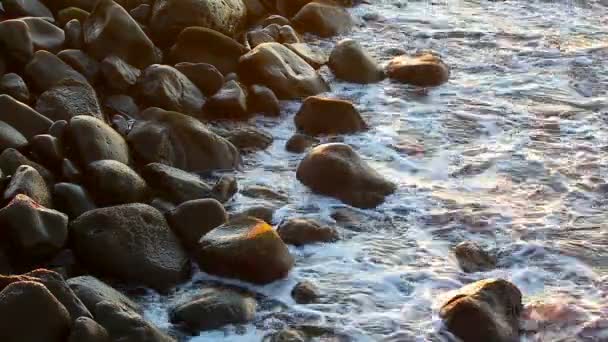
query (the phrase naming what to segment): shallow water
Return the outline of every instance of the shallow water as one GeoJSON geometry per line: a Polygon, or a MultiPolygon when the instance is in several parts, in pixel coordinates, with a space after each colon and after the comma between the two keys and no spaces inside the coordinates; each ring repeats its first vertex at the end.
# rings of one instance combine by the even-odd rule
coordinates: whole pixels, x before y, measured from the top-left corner
{"type": "MultiPolygon", "coordinates": [[[[248,287],[263,295],[255,324],[205,333],[188,341],[260,341],[264,335],[287,326],[316,326],[335,330],[339,336],[331,341],[448,341],[435,314],[450,291],[475,280],[497,276],[514,282],[522,291],[527,308],[522,341],[608,341],[608,186],[606,182],[608,146],[608,1],[547,1],[527,0],[497,1],[378,1],[351,9],[362,24],[347,36],[359,41],[384,63],[396,54],[432,50],[440,54],[452,68],[451,82],[425,93],[390,81],[364,86],[338,82],[325,72],[333,87],[330,95],[354,101],[372,129],[364,133],[342,137],[380,172],[399,184],[399,190],[376,210],[355,210],[331,199],[312,194],[295,179],[295,169],[302,156],[285,152],[284,144],[295,130],[292,118],[299,104],[286,102],[281,120],[261,119],[256,123],[271,132],[276,140],[268,150],[247,156],[244,169],[238,176],[240,188],[258,183],[286,193],[290,201],[278,211],[273,223],[295,216],[308,216],[338,226],[344,238],[338,243],[291,249],[298,261],[289,278],[264,287],[248,287]],[[449,250],[462,240],[473,240],[499,254],[499,267],[491,272],[468,274],[461,272],[449,250]],[[320,304],[297,306],[289,296],[292,286],[303,279],[314,281],[324,294],[320,304]],[[557,308],[562,315],[556,318],[542,308],[557,308]],[[339,222],[333,219],[335,210],[341,213],[339,222]]],[[[176,298],[210,278],[201,273],[171,297],[145,296],[148,318],[168,329],[166,310],[176,298]]],[[[232,207],[236,210],[260,201],[237,195],[232,207]]],[[[322,41],[309,37],[313,44],[329,50],[337,39],[322,41]]]]}

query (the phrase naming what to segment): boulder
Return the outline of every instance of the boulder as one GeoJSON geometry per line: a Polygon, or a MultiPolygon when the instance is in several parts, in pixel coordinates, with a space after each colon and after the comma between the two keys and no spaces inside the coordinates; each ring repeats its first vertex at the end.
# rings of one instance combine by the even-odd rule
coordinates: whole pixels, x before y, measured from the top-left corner
{"type": "Polygon", "coordinates": [[[142,120],[136,122],[127,138],[139,160],[145,163],[157,162],[169,165],[186,171],[199,172],[223,169],[235,169],[241,160],[236,148],[226,140],[209,131],[203,123],[191,117],[175,112],[171,112],[156,108],[150,108],[141,113],[142,120]]]}
{"type": "Polygon", "coordinates": [[[341,143],[330,143],[317,146],[312,149],[300,163],[297,170],[297,179],[314,192],[336,198],[352,206],[362,208],[373,208],[384,202],[385,198],[396,190],[396,185],[383,177],[361,159],[357,153],[349,146],[341,143]]]}
{"type": "Polygon", "coordinates": [[[215,66],[219,71],[225,75],[236,71],[239,59],[243,55],[248,51],[246,47],[229,37],[219,32],[203,27],[188,27],[180,33],[175,44],[171,49],[170,58],[174,63],[186,62],[195,63],[206,63],[215,66]],[[213,45],[213,49],[208,48],[213,45]]]}
{"type": "Polygon", "coordinates": [[[306,98],[294,119],[297,129],[302,132],[313,136],[318,135],[345,134],[358,132],[366,129],[367,125],[358,111],[351,102],[343,100],[314,96],[306,98]]]}
{"type": "Polygon", "coordinates": [[[384,72],[373,57],[357,42],[351,39],[344,39],[335,46],[329,58],[329,67],[337,78],[349,82],[364,84],[379,82],[384,79],[384,72]]]}
{"type": "Polygon", "coordinates": [[[89,12],[77,7],[69,7],[59,10],[57,16],[58,26],[63,27],[70,21],[75,19],[82,23],[85,22],[89,15],[89,12]]]}
{"type": "Polygon", "coordinates": [[[277,43],[265,43],[258,46],[250,52],[241,57],[239,64],[239,77],[247,83],[264,85],[272,89],[277,96],[282,99],[295,99],[315,95],[329,90],[328,86],[323,79],[314,69],[295,53],[284,45],[277,43]]]}
{"type": "Polygon", "coordinates": [[[47,132],[53,122],[48,118],[34,110],[27,105],[14,99],[14,98],[8,95],[0,95],[0,120],[10,125],[18,131],[27,139],[39,134],[43,134],[47,132]]]}
{"type": "Polygon", "coordinates": [[[65,63],[58,57],[48,51],[40,50],[35,53],[33,59],[25,66],[25,73],[37,91],[43,92],[52,88],[58,85],[65,80],[70,80],[87,84],[86,78],[81,74],[65,63]]]}
{"type": "MultiPolygon", "coordinates": [[[[313,0],[272,0],[278,13],[282,16],[286,18],[291,18],[297,14],[304,6],[313,0]]],[[[267,18],[266,21],[270,21],[267,18]]],[[[275,22],[279,20],[275,19],[275,22]]]]}
{"type": "Polygon", "coordinates": [[[28,165],[22,165],[17,168],[10,181],[4,193],[4,201],[11,201],[16,195],[21,194],[26,195],[40,205],[47,207],[52,207],[52,198],[47,183],[36,169],[28,165]]]}
{"type": "Polygon", "coordinates": [[[10,125],[3,121],[0,121],[0,150],[13,149],[17,149],[22,147],[28,144],[28,140],[18,131],[10,125]]]}
{"type": "Polygon", "coordinates": [[[255,127],[256,126],[245,126],[229,130],[227,133],[226,138],[243,153],[249,153],[266,149],[272,144],[273,138],[271,134],[255,127]]]}
{"type": "Polygon", "coordinates": [[[98,60],[102,60],[106,57],[112,55],[120,58],[129,64],[141,69],[161,61],[161,53],[136,22],[123,7],[110,0],[99,0],[83,25],[84,42],[88,53],[98,60]]]}
{"type": "Polygon", "coordinates": [[[84,213],[97,208],[96,205],[84,188],[77,184],[69,183],[58,183],[54,185],[53,192],[53,196],[55,207],[65,214],[67,214],[70,219],[75,219],[84,213]]]}
{"type": "Polygon", "coordinates": [[[151,287],[160,290],[166,290],[187,278],[190,270],[189,260],[179,243],[177,238],[170,229],[163,215],[157,210],[150,206],[142,204],[130,204],[92,210],[82,215],[72,222],[70,229],[74,239],[74,248],[79,259],[97,273],[116,278],[121,280],[151,287]]]}
{"type": "Polygon", "coordinates": [[[224,83],[224,77],[215,66],[205,63],[195,63],[183,62],[175,65],[175,68],[178,70],[194,83],[204,95],[210,96],[218,92],[224,83]]]}
{"type": "Polygon", "coordinates": [[[83,165],[87,165],[93,161],[102,160],[115,160],[128,165],[130,162],[129,148],[124,138],[109,126],[102,121],[91,116],[76,116],[71,119],[67,131],[74,152],[83,165]]]}
{"type": "Polygon", "coordinates": [[[303,153],[309,148],[319,143],[320,140],[310,136],[304,134],[296,133],[287,141],[285,147],[288,152],[295,153],[299,153],[297,154],[303,153]]]}
{"type": "Polygon", "coordinates": [[[469,273],[487,271],[496,268],[496,257],[491,255],[480,247],[479,245],[471,241],[464,241],[456,246],[453,251],[458,263],[463,271],[469,273]]]}
{"type": "Polygon", "coordinates": [[[87,80],[92,83],[96,82],[99,74],[100,68],[99,63],[88,55],[82,51],[77,49],[69,49],[59,52],[57,55],[60,59],[70,66],[75,70],[86,77],[87,80]]]}
{"type": "Polygon", "coordinates": [[[36,51],[43,50],[54,52],[60,51],[65,41],[65,36],[64,31],[42,18],[29,17],[17,19],[7,20],[0,22],[0,44],[4,46],[8,55],[20,63],[24,64],[30,61],[33,57],[36,51]]]}
{"type": "Polygon", "coordinates": [[[333,242],[339,239],[339,234],[335,228],[327,226],[323,226],[314,220],[306,219],[291,219],[284,222],[277,228],[277,232],[281,238],[285,243],[298,246],[315,243],[333,242]]]}
{"type": "Polygon", "coordinates": [[[425,54],[413,57],[404,55],[396,57],[388,63],[386,70],[387,75],[392,79],[404,83],[422,87],[431,87],[438,86],[448,81],[450,73],[449,67],[437,56],[430,54],[425,54]]]}
{"type": "Polygon", "coordinates": [[[265,43],[275,42],[276,38],[271,35],[266,29],[257,29],[255,30],[249,31],[247,34],[247,43],[248,41],[250,48],[254,48],[259,45],[265,43]]]}
{"type": "Polygon", "coordinates": [[[463,341],[472,342],[492,341],[499,342],[512,342],[519,341],[519,317],[523,309],[521,293],[517,287],[508,281],[500,279],[485,279],[463,287],[449,300],[442,306],[439,313],[449,331],[463,341]]]}
{"type": "Polygon", "coordinates": [[[181,240],[186,247],[191,248],[196,246],[200,238],[215,228],[225,224],[228,220],[228,216],[222,204],[214,199],[199,199],[183,203],[169,213],[168,217],[168,221],[172,229],[181,240]]]}
{"type": "Polygon", "coordinates": [[[308,44],[307,43],[296,43],[289,43],[285,44],[288,48],[294,52],[315,69],[319,69],[328,62],[328,58],[325,53],[312,48],[308,44]]]}
{"type": "Polygon", "coordinates": [[[38,0],[4,0],[2,3],[4,9],[7,15],[11,17],[39,17],[44,18],[52,22],[54,17],[51,11],[42,3],[38,0]]]}
{"type": "Polygon", "coordinates": [[[148,194],[148,187],[144,179],[128,166],[115,160],[100,160],[90,163],[87,167],[85,177],[85,181],[87,188],[97,203],[102,206],[143,202],[148,194]]]}
{"type": "Polygon", "coordinates": [[[283,44],[289,44],[300,43],[300,38],[296,31],[289,25],[284,25],[280,27],[279,32],[279,37],[278,42],[282,43],[283,44]]]}
{"type": "Polygon", "coordinates": [[[150,66],[144,70],[137,84],[137,92],[142,101],[149,107],[159,107],[167,110],[180,112],[185,114],[196,115],[200,113],[204,103],[204,98],[201,92],[187,77],[176,69],[169,66],[156,64],[150,66]]]}
{"type": "Polygon", "coordinates": [[[10,284],[0,292],[0,334],[0,340],[8,342],[64,342],[69,335],[71,324],[70,315],[66,309],[51,293],[45,286],[37,282],[21,281],[10,284]]]}
{"type": "Polygon", "coordinates": [[[225,119],[246,120],[249,118],[249,114],[247,110],[247,98],[245,92],[237,82],[232,80],[225,83],[221,89],[214,95],[208,99],[203,108],[204,116],[207,119],[225,119]]]}
{"type": "Polygon", "coordinates": [[[212,189],[212,194],[213,198],[217,199],[219,202],[224,203],[228,202],[238,191],[238,186],[236,178],[233,176],[228,175],[224,175],[215,184],[212,189]]]}
{"type": "Polygon", "coordinates": [[[239,33],[246,24],[247,18],[247,10],[242,0],[227,0],[220,2],[209,0],[160,0],[155,2],[150,20],[150,28],[156,40],[163,46],[169,46],[185,28],[197,26],[214,30],[226,35],[232,37],[239,33]]]}
{"type": "Polygon", "coordinates": [[[80,317],[75,321],[73,325],[67,342],[111,342],[110,336],[106,329],[90,318],[84,317],[80,317]]]}
{"type": "Polygon", "coordinates": [[[323,37],[331,37],[349,32],[353,25],[353,20],[349,12],[345,9],[329,3],[311,2],[300,9],[296,15],[292,19],[293,26],[300,31],[314,34],[323,37]]]}
{"type": "Polygon", "coordinates": [[[291,294],[296,303],[301,304],[310,304],[315,303],[320,295],[319,291],[315,285],[309,281],[302,281],[297,284],[292,290],[291,294]]]}
{"type": "Polygon", "coordinates": [[[252,113],[261,113],[265,115],[276,117],[280,115],[280,104],[278,99],[274,93],[271,89],[265,86],[253,84],[249,89],[247,100],[247,104],[248,110],[252,113]]]}
{"type": "Polygon", "coordinates": [[[64,28],[65,38],[65,47],[71,49],[82,49],[84,46],[84,35],[81,21],[74,19],[65,24],[64,28]]]}
{"type": "Polygon", "coordinates": [[[26,103],[30,102],[30,93],[28,88],[24,80],[18,75],[14,73],[8,73],[0,78],[0,94],[6,94],[21,102],[26,103]]]}
{"type": "Polygon", "coordinates": [[[88,115],[99,119],[103,119],[103,114],[95,90],[86,82],[70,79],[65,79],[57,84],[52,88],[46,91],[39,96],[35,107],[38,112],[54,121],[63,120],[68,121],[74,117],[82,115],[88,115]]]}
{"type": "Polygon", "coordinates": [[[120,292],[95,277],[86,275],[88,276],[81,276],[68,279],[67,283],[78,298],[82,301],[89,311],[94,313],[97,304],[103,302],[111,303],[117,306],[120,306],[134,312],[141,313],[142,309],[139,305],[120,292]]]}
{"type": "Polygon", "coordinates": [[[118,92],[126,92],[137,83],[137,81],[141,74],[140,70],[128,64],[118,57],[114,56],[107,56],[101,63],[100,70],[106,85],[112,90],[118,92]]]}
{"type": "Polygon", "coordinates": [[[130,342],[174,342],[176,341],[161,331],[151,323],[147,321],[139,314],[124,307],[111,302],[101,302],[96,305],[95,312],[95,317],[98,323],[106,329],[110,335],[111,341],[130,342]]]}
{"type": "Polygon", "coordinates": [[[174,324],[182,325],[190,330],[197,331],[202,331],[218,329],[226,325],[233,324],[244,324],[254,320],[257,305],[256,300],[252,297],[227,288],[206,288],[201,290],[191,299],[182,303],[177,304],[170,312],[170,321],[174,324]]]}
{"type": "Polygon", "coordinates": [[[152,189],[156,190],[157,194],[173,203],[178,204],[188,201],[211,197],[211,187],[198,176],[198,175],[160,163],[152,163],[147,165],[143,168],[141,174],[152,189]]]}
{"type": "Polygon", "coordinates": [[[18,168],[23,165],[27,165],[32,167],[37,170],[40,175],[44,178],[46,182],[50,184],[53,180],[53,176],[50,171],[43,166],[37,163],[32,161],[26,157],[17,150],[12,148],[6,148],[0,155],[0,169],[2,169],[3,173],[7,175],[14,175],[18,168]]]}
{"type": "Polygon", "coordinates": [[[201,238],[195,252],[195,259],[203,271],[214,275],[238,279],[258,284],[266,284],[286,277],[295,262],[287,247],[273,229],[266,222],[250,217],[238,217],[225,224],[212,230],[201,238]]]}
{"type": "Polygon", "coordinates": [[[43,134],[32,137],[30,144],[30,150],[33,157],[45,165],[48,165],[51,169],[56,170],[60,167],[61,163],[64,158],[62,147],[58,138],[48,134],[43,134]]]}

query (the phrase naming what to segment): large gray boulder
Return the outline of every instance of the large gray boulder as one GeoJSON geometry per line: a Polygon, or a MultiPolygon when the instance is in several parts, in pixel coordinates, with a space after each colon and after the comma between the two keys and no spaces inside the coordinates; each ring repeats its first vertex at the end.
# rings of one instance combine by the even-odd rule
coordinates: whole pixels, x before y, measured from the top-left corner
{"type": "Polygon", "coordinates": [[[52,88],[43,93],[38,97],[35,108],[40,113],[54,121],[63,120],[69,121],[73,117],[81,115],[89,115],[103,120],[103,114],[101,110],[95,90],[86,82],[70,79],[66,79],[61,81],[52,88]]]}

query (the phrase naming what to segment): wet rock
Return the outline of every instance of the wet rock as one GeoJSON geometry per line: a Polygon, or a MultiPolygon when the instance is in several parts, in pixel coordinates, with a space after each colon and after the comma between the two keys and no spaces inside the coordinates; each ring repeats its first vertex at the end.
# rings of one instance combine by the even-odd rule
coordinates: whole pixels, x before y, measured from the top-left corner
{"type": "Polygon", "coordinates": [[[26,84],[24,80],[19,75],[12,73],[8,73],[0,78],[0,94],[6,94],[23,103],[28,103],[30,99],[30,94],[26,84]]]}
{"type": "Polygon", "coordinates": [[[17,130],[27,139],[39,134],[43,134],[47,132],[53,122],[27,105],[14,99],[14,98],[8,95],[0,95],[0,120],[5,122],[17,130]]]}
{"type": "Polygon", "coordinates": [[[247,100],[247,104],[248,110],[252,113],[262,113],[262,114],[275,117],[280,115],[280,104],[278,99],[274,93],[271,89],[265,86],[259,85],[254,85],[250,86],[247,100]]]}
{"type": "Polygon", "coordinates": [[[8,16],[13,17],[41,17],[46,19],[52,22],[54,19],[52,12],[42,3],[38,0],[4,0],[2,4],[8,16]]]}
{"type": "Polygon", "coordinates": [[[289,25],[285,25],[280,27],[279,36],[279,42],[285,44],[289,44],[300,43],[300,38],[296,31],[290,26],[289,25]]]}
{"type": "Polygon", "coordinates": [[[178,236],[184,244],[190,248],[195,247],[202,236],[203,236],[213,229],[227,222],[228,216],[222,204],[214,199],[199,199],[183,203],[169,213],[168,217],[168,221],[172,229],[178,236]]]}
{"type": "Polygon", "coordinates": [[[28,165],[22,165],[17,168],[10,181],[4,193],[4,201],[11,201],[16,195],[21,194],[25,195],[29,197],[39,204],[46,207],[52,207],[52,198],[45,180],[36,169],[28,165]]]}
{"type": "Polygon", "coordinates": [[[106,85],[111,89],[117,92],[125,92],[137,83],[137,81],[141,74],[140,70],[128,64],[121,59],[115,56],[107,56],[101,63],[100,70],[106,85]]]}
{"type": "Polygon", "coordinates": [[[226,140],[209,131],[203,123],[191,117],[175,112],[171,112],[156,108],[151,108],[141,113],[142,120],[136,122],[127,139],[141,162],[147,163],[160,162],[187,171],[196,171],[200,172],[221,169],[234,169],[240,161],[240,157],[236,148],[226,140]]]}
{"type": "Polygon", "coordinates": [[[227,81],[217,93],[208,99],[203,108],[204,116],[207,119],[223,119],[246,120],[249,118],[249,114],[247,110],[247,98],[245,92],[236,81],[227,81]]]}
{"type": "Polygon", "coordinates": [[[36,282],[24,281],[10,284],[0,292],[0,317],[4,317],[0,322],[0,329],[4,342],[33,342],[37,341],[62,342],[66,340],[70,331],[70,316],[66,309],[50,292],[44,285],[36,282]]]}
{"type": "Polygon", "coordinates": [[[448,81],[450,72],[448,66],[438,57],[431,54],[426,54],[415,57],[405,56],[399,56],[390,61],[386,69],[387,74],[391,79],[416,86],[425,87],[431,87],[438,86],[448,81]]]}
{"type": "Polygon", "coordinates": [[[75,70],[86,77],[88,81],[93,83],[97,80],[99,73],[100,68],[99,64],[96,60],[92,58],[82,51],[77,49],[67,49],[69,50],[64,50],[57,54],[60,59],[70,66],[75,70]]]}
{"type": "Polygon", "coordinates": [[[258,46],[240,59],[239,66],[239,77],[247,83],[264,85],[272,89],[279,98],[284,99],[293,99],[305,97],[318,94],[329,90],[328,86],[319,74],[299,56],[284,45],[277,43],[266,43],[258,46]]]}
{"type": "Polygon", "coordinates": [[[111,95],[104,100],[103,105],[106,111],[111,115],[120,114],[126,116],[130,118],[138,118],[140,110],[135,101],[132,97],[125,95],[111,95]]]}
{"type": "Polygon", "coordinates": [[[77,7],[70,7],[60,10],[57,14],[57,19],[59,27],[64,27],[68,22],[75,19],[82,23],[85,22],[89,15],[89,12],[77,7]]]}
{"type": "Polygon", "coordinates": [[[280,39],[280,35],[281,25],[275,24],[271,24],[263,28],[264,32],[265,32],[273,38],[273,40],[280,43],[278,40],[280,39]]]}
{"type": "Polygon", "coordinates": [[[231,37],[236,35],[245,26],[247,19],[247,10],[244,3],[240,0],[227,0],[220,3],[208,0],[163,0],[155,2],[150,23],[150,28],[157,41],[159,41],[161,45],[166,46],[175,41],[176,37],[187,27],[201,27],[214,30],[231,37]]]}
{"type": "Polygon", "coordinates": [[[312,283],[308,281],[303,281],[296,284],[291,293],[291,294],[296,303],[301,304],[308,304],[315,303],[320,295],[318,290],[316,286],[312,283]]]}
{"type": "Polygon", "coordinates": [[[293,153],[303,153],[309,148],[319,143],[320,141],[313,137],[303,134],[296,133],[287,141],[286,146],[286,150],[293,153]]]}
{"type": "Polygon", "coordinates": [[[18,194],[6,207],[0,209],[0,220],[10,233],[12,241],[22,254],[32,258],[42,258],[51,256],[63,248],[67,240],[68,234],[67,226],[68,222],[67,216],[57,211],[45,208],[40,205],[25,195],[18,194]]]}
{"type": "Polygon", "coordinates": [[[37,163],[32,161],[26,157],[18,151],[12,148],[6,148],[0,155],[0,169],[7,175],[12,175],[16,172],[19,167],[23,165],[27,165],[32,167],[37,170],[40,175],[44,178],[46,182],[50,184],[53,180],[53,176],[50,171],[43,166],[37,163]]]}
{"type": "Polygon", "coordinates": [[[347,101],[316,96],[312,96],[307,98],[303,103],[294,120],[298,130],[310,135],[337,134],[347,134],[365,130],[367,126],[362,117],[352,103],[347,101]]]}
{"type": "Polygon", "coordinates": [[[141,69],[161,61],[161,54],[137,23],[123,7],[110,0],[99,0],[88,18],[83,24],[84,41],[88,53],[98,60],[102,60],[106,57],[112,55],[120,58],[129,64],[141,69]]]}
{"type": "Polygon", "coordinates": [[[97,203],[102,206],[143,202],[148,194],[148,187],[144,179],[128,166],[120,162],[113,160],[100,160],[90,163],[87,167],[85,178],[87,188],[97,203]]]}
{"type": "Polygon", "coordinates": [[[383,177],[362,160],[359,156],[350,146],[339,143],[331,143],[318,146],[311,150],[298,166],[297,179],[317,193],[337,198],[350,205],[361,208],[373,208],[384,202],[385,198],[396,190],[396,185],[383,177]]]}
{"type": "Polygon", "coordinates": [[[523,309],[521,301],[522,295],[518,288],[506,280],[498,279],[486,279],[468,285],[460,289],[456,295],[440,308],[440,316],[444,321],[448,330],[463,341],[479,342],[484,341],[511,342],[519,340],[519,317],[523,309]]]}
{"type": "Polygon", "coordinates": [[[76,116],[71,119],[67,131],[71,141],[71,145],[82,164],[87,165],[94,161],[101,160],[115,160],[127,165],[130,163],[129,148],[124,138],[109,126],[99,119],[89,116],[76,116]]]}
{"type": "Polygon", "coordinates": [[[70,160],[66,158],[64,158],[61,165],[61,175],[63,179],[69,182],[80,182],[82,177],[82,174],[80,169],[70,160]]]}
{"type": "Polygon", "coordinates": [[[478,245],[471,241],[466,241],[457,245],[454,249],[454,253],[462,270],[468,273],[488,271],[496,267],[496,258],[485,251],[478,245]]]}
{"type": "Polygon", "coordinates": [[[25,66],[25,73],[33,85],[38,91],[43,92],[56,86],[65,80],[71,80],[86,84],[87,82],[86,78],[60,59],[60,58],[47,51],[42,50],[36,52],[32,60],[25,66]]]}
{"type": "Polygon", "coordinates": [[[247,18],[249,23],[255,22],[263,17],[268,14],[268,11],[264,5],[262,0],[243,0],[243,4],[244,3],[247,10],[247,18]]]}
{"type": "Polygon", "coordinates": [[[279,225],[277,232],[281,238],[285,243],[298,246],[315,243],[333,242],[339,240],[339,235],[336,229],[328,226],[323,226],[314,220],[306,219],[291,219],[279,225]]]}
{"type": "Polygon", "coordinates": [[[10,149],[17,149],[22,147],[28,144],[27,139],[18,131],[14,128],[8,124],[0,120],[0,150],[5,151],[3,150],[10,149]]]}
{"type": "Polygon", "coordinates": [[[248,32],[247,35],[247,40],[251,48],[254,48],[259,45],[265,43],[274,42],[277,40],[265,29],[256,29],[258,30],[253,30],[248,32]]]}
{"type": "Polygon", "coordinates": [[[170,229],[162,214],[150,206],[142,204],[131,204],[118,206],[96,209],[83,214],[71,223],[71,233],[74,239],[74,248],[79,259],[97,273],[113,277],[125,281],[148,286],[160,290],[165,290],[186,279],[189,273],[189,261],[177,238],[170,229]]]}
{"type": "Polygon", "coordinates": [[[80,21],[75,19],[70,21],[66,24],[64,28],[65,36],[65,47],[72,49],[82,49],[84,46],[84,35],[82,25],[80,21]]]}
{"type": "Polygon", "coordinates": [[[239,59],[243,55],[248,51],[246,47],[231,38],[211,29],[200,27],[190,27],[185,29],[180,33],[175,45],[171,48],[170,59],[175,63],[185,62],[196,63],[206,63],[215,66],[219,71],[225,75],[236,71],[239,59]],[[206,48],[213,45],[213,49],[206,48]]]}
{"type": "Polygon", "coordinates": [[[127,118],[125,116],[121,115],[113,115],[111,119],[112,125],[112,126],[121,136],[125,137],[127,136],[130,129],[130,125],[127,118]]]}
{"type": "Polygon", "coordinates": [[[300,31],[315,34],[322,37],[331,37],[349,32],[353,25],[353,20],[348,11],[343,8],[327,3],[311,2],[304,6],[292,19],[292,24],[300,31]]]}
{"type": "Polygon", "coordinates": [[[129,12],[132,17],[139,23],[145,26],[148,22],[152,12],[152,6],[149,4],[142,4],[134,8],[129,12]]]}
{"type": "Polygon", "coordinates": [[[204,98],[201,92],[186,76],[173,67],[155,64],[150,66],[144,70],[137,84],[137,92],[139,96],[146,105],[152,107],[159,107],[168,110],[180,112],[185,114],[196,115],[200,113],[204,103],[204,98]]]}
{"type": "Polygon", "coordinates": [[[276,24],[280,26],[286,25],[290,25],[290,20],[280,15],[279,15],[274,14],[269,16],[262,21],[261,26],[266,27],[272,24],[276,24]]]}
{"type": "Polygon", "coordinates": [[[344,39],[337,44],[333,50],[329,58],[329,67],[336,76],[338,78],[349,82],[365,84],[378,82],[384,79],[384,72],[373,57],[357,42],[351,39],[344,39]]]}
{"type": "Polygon", "coordinates": [[[328,62],[328,58],[323,52],[312,49],[308,44],[304,43],[287,43],[286,46],[300,57],[315,69],[319,69],[328,62]]]}
{"type": "Polygon", "coordinates": [[[214,229],[201,238],[195,253],[195,259],[203,271],[212,274],[232,278],[259,284],[266,284],[285,277],[293,266],[294,260],[287,247],[272,228],[272,227],[260,220],[247,217],[240,217],[230,221],[226,224],[214,229]]]}
{"type": "Polygon", "coordinates": [[[51,135],[60,140],[63,141],[65,134],[67,130],[68,122],[65,120],[61,120],[54,122],[51,126],[48,131],[49,135],[51,135]]]}
{"type": "Polygon", "coordinates": [[[308,340],[307,336],[303,333],[299,331],[292,329],[285,329],[274,334],[272,334],[269,339],[270,342],[307,342],[308,340]]]}
{"type": "Polygon", "coordinates": [[[80,8],[88,12],[92,11],[97,1],[98,0],[41,0],[45,5],[54,12],[58,12],[60,10],[64,8],[71,7],[75,7],[80,8]]]}
{"type": "Polygon", "coordinates": [[[175,342],[175,340],[164,333],[137,313],[126,308],[111,302],[102,302],[96,305],[95,312],[95,318],[99,324],[105,328],[108,332],[112,341],[137,342],[175,342]]]}
{"type": "Polygon", "coordinates": [[[257,304],[254,298],[240,293],[230,289],[218,288],[206,288],[197,293],[194,298],[171,309],[170,316],[170,321],[174,324],[182,325],[186,327],[190,330],[201,331],[218,329],[226,325],[233,324],[244,324],[254,320],[257,304]]]}
{"type": "Polygon", "coordinates": [[[215,184],[212,189],[212,196],[220,202],[225,203],[231,199],[238,191],[238,185],[235,177],[227,175],[223,175],[215,184]]]}
{"type": "Polygon", "coordinates": [[[229,131],[226,138],[243,153],[248,153],[266,149],[272,144],[273,138],[271,134],[253,126],[248,127],[240,127],[229,131]]]}
{"type": "Polygon", "coordinates": [[[103,119],[103,114],[100,107],[95,90],[86,82],[78,81],[80,80],[65,79],[57,84],[52,88],[46,91],[39,96],[35,107],[38,112],[44,115],[53,121],[64,120],[68,121],[72,118],[81,115],[87,115],[95,117],[99,119],[103,119]]]}
{"type": "Polygon", "coordinates": [[[111,303],[114,305],[123,307],[134,312],[141,313],[142,309],[140,306],[123,294],[107,284],[92,276],[79,276],[67,280],[67,283],[73,291],[84,304],[88,310],[94,313],[97,304],[103,302],[111,303]]]}
{"type": "Polygon", "coordinates": [[[197,86],[201,92],[208,96],[215,94],[221,88],[224,83],[224,76],[213,65],[205,63],[195,63],[183,62],[175,65],[175,68],[181,72],[197,86]]]}
{"type": "Polygon", "coordinates": [[[274,215],[277,209],[276,207],[267,205],[258,205],[246,209],[241,213],[236,215],[243,215],[259,219],[263,221],[268,223],[272,223],[274,215]]]}
{"type": "Polygon", "coordinates": [[[49,22],[41,18],[31,17],[17,19],[7,20],[0,22],[0,42],[6,49],[7,55],[19,62],[24,64],[30,61],[33,57],[36,51],[43,50],[54,52],[61,50],[65,40],[65,34],[61,29],[49,22]]]}
{"type": "Polygon", "coordinates": [[[58,183],[54,185],[53,192],[54,203],[57,209],[66,214],[67,214],[70,219],[74,219],[86,212],[87,212],[96,208],[96,206],[92,199],[86,190],[79,185],[71,183],[58,183]]]}
{"type": "Polygon", "coordinates": [[[211,197],[211,187],[198,176],[192,173],[163,164],[159,163],[152,163],[145,166],[142,170],[142,175],[146,181],[159,195],[175,204],[180,204],[184,202],[199,199],[211,197]]]}
{"type": "Polygon", "coordinates": [[[89,318],[85,317],[79,317],[74,323],[71,330],[70,335],[67,341],[70,342],[111,342],[110,337],[106,329],[93,320],[89,318]]]}
{"type": "MultiPolygon", "coordinates": [[[[274,0],[274,4],[277,11],[281,15],[286,18],[291,18],[297,14],[304,6],[313,0],[274,0]]],[[[275,19],[280,22],[280,19],[275,19]]]]}
{"type": "Polygon", "coordinates": [[[165,215],[176,208],[176,205],[162,198],[153,198],[149,203],[150,205],[165,215]]]}
{"type": "Polygon", "coordinates": [[[31,153],[35,159],[50,167],[52,169],[58,169],[64,157],[62,148],[58,139],[51,135],[46,134],[34,136],[31,140],[30,145],[31,153]]]}
{"type": "Polygon", "coordinates": [[[258,185],[254,185],[243,189],[241,192],[242,195],[253,198],[269,200],[270,201],[286,202],[288,199],[287,195],[282,192],[276,191],[267,187],[258,185]]]}

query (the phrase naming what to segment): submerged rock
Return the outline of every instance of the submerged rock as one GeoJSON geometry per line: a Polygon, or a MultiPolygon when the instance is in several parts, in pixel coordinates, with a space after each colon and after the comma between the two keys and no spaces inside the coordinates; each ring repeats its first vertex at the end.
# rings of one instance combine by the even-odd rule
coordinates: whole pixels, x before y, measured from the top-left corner
{"type": "Polygon", "coordinates": [[[306,219],[291,219],[281,224],[277,229],[277,232],[281,238],[285,243],[298,246],[315,243],[332,242],[339,239],[339,235],[336,229],[328,226],[323,226],[314,220],[306,219]]]}
{"type": "Polygon", "coordinates": [[[407,56],[399,56],[390,61],[386,69],[387,74],[391,79],[416,86],[425,87],[431,87],[438,86],[448,81],[450,73],[448,66],[438,57],[431,54],[426,54],[415,57],[407,56]]]}
{"type": "Polygon", "coordinates": [[[285,147],[287,151],[294,153],[303,153],[309,148],[321,142],[317,139],[308,135],[296,133],[287,141],[285,147]]]}
{"type": "Polygon", "coordinates": [[[302,281],[297,284],[292,290],[291,294],[296,303],[301,304],[308,304],[315,303],[320,295],[318,289],[314,284],[309,281],[302,281]]]}
{"type": "Polygon", "coordinates": [[[139,314],[129,309],[111,302],[106,301],[96,304],[94,313],[96,321],[108,331],[112,341],[137,342],[175,342],[175,340],[167,335],[151,323],[147,321],[139,314]]]}
{"type": "Polygon", "coordinates": [[[487,271],[496,267],[496,258],[485,251],[477,244],[471,241],[464,241],[456,246],[454,249],[454,254],[456,257],[459,264],[463,271],[469,273],[487,271]]]}
{"type": "Polygon", "coordinates": [[[367,126],[360,114],[351,102],[343,100],[320,97],[321,96],[311,96],[306,99],[299,110],[294,119],[297,129],[309,135],[336,134],[344,134],[353,133],[364,130],[367,126]]]}

